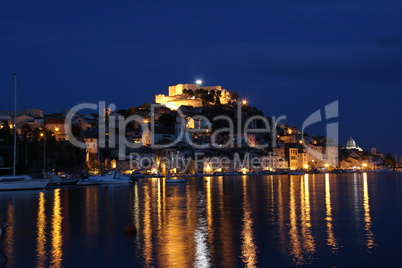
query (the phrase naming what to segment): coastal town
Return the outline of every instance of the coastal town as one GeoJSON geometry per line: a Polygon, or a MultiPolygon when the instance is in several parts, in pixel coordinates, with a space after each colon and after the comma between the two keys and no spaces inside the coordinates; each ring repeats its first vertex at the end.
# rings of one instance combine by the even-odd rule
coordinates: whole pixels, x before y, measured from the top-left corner
{"type": "Polygon", "coordinates": [[[17,172],[22,173],[30,173],[50,171],[63,174],[84,173],[99,174],[113,170],[128,174],[138,173],[151,176],[163,176],[175,174],[208,175],[253,174],[295,174],[329,172],[389,171],[397,169],[400,164],[397,157],[379,152],[376,148],[360,148],[352,137],[343,145],[327,136],[304,133],[296,127],[271,117],[265,117],[262,111],[252,106],[235,91],[229,91],[219,86],[203,86],[202,81],[198,80],[193,84],[181,84],[169,86],[167,95],[161,94],[155,95],[154,102],[119,110],[113,105],[107,105],[103,102],[90,107],[76,107],[56,113],[46,114],[40,109],[26,108],[22,111],[18,111],[15,122],[13,111],[0,111],[0,172],[7,175],[7,167],[12,166],[12,151],[13,127],[17,128],[18,137],[17,172]]]}

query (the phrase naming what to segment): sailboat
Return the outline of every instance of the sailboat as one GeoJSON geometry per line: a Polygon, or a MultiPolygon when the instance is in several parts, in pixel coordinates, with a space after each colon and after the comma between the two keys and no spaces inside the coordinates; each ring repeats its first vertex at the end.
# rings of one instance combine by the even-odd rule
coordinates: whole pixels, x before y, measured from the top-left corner
{"type": "Polygon", "coordinates": [[[0,191],[5,190],[20,190],[37,189],[41,189],[45,188],[50,181],[50,179],[35,179],[28,175],[16,175],[16,165],[17,143],[17,130],[16,125],[17,119],[16,96],[16,88],[17,74],[14,74],[14,120],[13,124],[14,124],[13,128],[14,132],[14,145],[13,168],[13,175],[4,176],[0,176],[0,191]]]}

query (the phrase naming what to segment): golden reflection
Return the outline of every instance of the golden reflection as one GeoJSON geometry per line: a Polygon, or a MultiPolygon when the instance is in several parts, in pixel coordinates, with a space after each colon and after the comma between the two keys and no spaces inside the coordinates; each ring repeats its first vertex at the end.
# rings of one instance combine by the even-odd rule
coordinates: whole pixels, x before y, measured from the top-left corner
{"type": "MultiPolygon", "coordinates": [[[[157,200],[156,198],[157,211],[158,229],[160,229],[162,225],[162,219],[161,215],[162,208],[161,191],[161,180],[157,180],[157,200]]],[[[163,184],[165,184],[164,182],[163,184]]]]}
{"type": "Polygon", "coordinates": [[[310,193],[309,188],[309,179],[308,174],[304,174],[304,178],[301,178],[301,187],[300,191],[301,197],[301,230],[303,241],[304,252],[312,255],[315,251],[315,243],[314,238],[311,231],[312,226],[311,219],[310,193]]]}
{"type": "Polygon", "coordinates": [[[196,227],[197,212],[195,208],[197,208],[197,195],[194,193],[197,193],[196,189],[191,190],[191,188],[190,184],[186,184],[186,205],[187,211],[186,215],[187,227],[188,228],[195,231],[196,227]]]}
{"type": "Polygon", "coordinates": [[[51,267],[62,267],[63,253],[63,248],[62,250],[63,243],[63,239],[62,226],[63,218],[61,212],[62,210],[60,196],[60,189],[56,189],[54,192],[54,201],[53,210],[52,225],[51,238],[52,242],[51,257],[51,267]]]}
{"type": "Polygon", "coordinates": [[[162,228],[154,234],[155,244],[155,252],[158,252],[159,257],[157,260],[156,266],[184,267],[191,267],[194,262],[195,250],[196,247],[194,239],[194,235],[197,225],[197,202],[196,189],[192,189],[193,186],[189,184],[184,184],[187,186],[181,185],[171,185],[165,186],[167,191],[166,198],[166,215],[163,222],[162,228]]]}
{"type": "Polygon", "coordinates": [[[153,253],[152,232],[152,226],[151,211],[152,207],[151,206],[150,189],[149,185],[144,185],[144,198],[143,202],[144,206],[143,227],[144,242],[143,245],[143,254],[145,265],[146,266],[151,266],[153,261],[153,253]]]}
{"type": "Polygon", "coordinates": [[[329,179],[329,175],[327,172],[325,175],[325,196],[326,212],[326,216],[327,236],[327,245],[330,246],[333,253],[336,253],[338,249],[339,249],[337,240],[335,237],[333,229],[333,218],[332,214],[331,197],[330,183],[329,179]]]}
{"type": "Polygon", "coordinates": [[[195,252],[195,261],[193,265],[195,267],[211,267],[210,259],[210,251],[208,245],[208,231],[207,220],[205,216],[206,210],[206,199],[204,194],[200,191],[198,193],[197,216],[198,220],[197,227],[196,231],[194,232],[195,252]]]}
{"type": "MultiPolygon", "coordinates": [[[[200,215],[197,208],[201,206],[200,202],[202,202],[203,197],[200,192],[198,193],[196,189],[192,189],[193,185],[189,184],[186,184],[186,224],[188,239],[186,247],[187,247],[188,256],[181,256],[180,258],[176,257],[176,259],[181,261],[182,264],[190,265],[191,263],[195,264],[197,263],[199,264],[203,262],[200,260],[209,261],[208,256],[204,254],[208,254],[208,249],[204,242],[204,237],[206,237],[205,230],[203,229],[198,229],[198,219],[204,219],[203,225],[205,225],[205,220],[204,215],[200,215]],[[207,252],[202,252],[203,248],[207,252]],[[196,236],[198,232],[199,236],[196,236]]],[[[177,241],[178,243],[182,243],[184,241],[177,241]]],[[[202,206],[205,207],[205,204],[202,206]]]]}
{"type": "Polygon", "coordinates": [[[213,244],[214,246],[213,239],[213,224],[212,205],[211,185],[211,184],[210,180],[206,180],[205,184],[206,200],[206,210],[205,208],[206,216],[206,220],[208,235],[208,242],[211,248],[212,253],[214,251],[213,244]]]}
{"type": "MultiPolygon", "coordinates": [[[[230,209],[226,209],[225,204],[225,196],[224,180],[222,175],[218,177],[211,177],[207,180],[211,180],[213,182],[213,186],[214,192],[216,196],[216,200],[214,204],[217,208],[216,210],[214,206],[214,209],[219,216],[219,217],[214,224],[214,226],[218,226],[219,230],[215,230],[216,237],[215,241],[219,241],[215,246],[219,245],[220,247],[219,251],[221,252],[219,260],[216,264],[218,267],[225,266],[231,263],[234,259],[238,258],[237,243],[234,238],[232,231],[234,227],[234,223],[230,220],[233,216],[230,209]]],[[[248,177],[242,176],[243,181],[248,177]]]]}
{"type": "Polygon", "coordinates": [[[371,229],[372,221],[370,213],[369,195],[368,188],[367,177],[367,173],[363,173],[363,197],[364,215],[364,219],[365,225],[364,229],[366,232],[365,237],[366,235],[366,246],[369,251],[371,251],[375,246],[374,235],[371,229]]]}
{"type": "Polygon", "coordinates": [[[37,254],[37,266],[39,267],[43,267],[45,266],[46,256],[46,240],[47,242],[46,235],[46,222],[45,205],[46,199],[45,201],[44,193],[40,191],[39,196],[38,210],[37,221],[37,246],[36,250],[37,254]]]}
{"type": "MultiPolygon", "coordinates": [[[[140,228],[140,214],[139,216],[140,208],[139,206],[140,202],[138,190],[138,183],[135,183],[134,186],[133,208],[133,216],[132,214],[133,220],[133,225],[135,226],[136,230],[139,230],[140,228]]],[[[139,236],[137,236],[136,243],[136,256],[140,256],[140,250],[141,248],[139,236]]]]}
{"type": "Polygon", "coordinates": [[[9,266],[11,267],[13,266],[14,256],[14,226],[15,224],[14,207],[11,201],[8,205],[7,210],[7,219],[5,223],[5,230],[4,237],[5,245],[4,250],[5,248],[5,254],[7,257],[9,266]]]}
{"type": "Polygon", "coordinates": [[[283,206],[284,206],[283,194],[282,185],[282,180],[279,179],[278,182],[278,215],[279,233],[282,245],[282,248],[285,252],[287,243],[286,242],[285,223],[285,215],[283,206]]]}
{"type": "Polygon", "coordinates": [[[290,209],[290,253],[293,257],[293,262],[295,265],[299,265],[303,264],[304,260],[303,257],[301,244],[299,238],[297,213],[296,212],[296,193],[295,189],[297,186],[294,181],[299,177],[294,176],[290,176],[290,202],[289,200],[290,209]]]}
{"type": "Polygon", "coordinates": [[[257,267],[258,260],[257,259],[257,247],[255,243],[255,240],[253,232],[253,225],[252,210],[247,190],[247,177],[242,177],[243,187],[243,209],[244,213],[243,218],[243,226],[241,234],[241,238],[242,242],[241,249],[242,256],[241,257],[246,267],[257,267]]]}

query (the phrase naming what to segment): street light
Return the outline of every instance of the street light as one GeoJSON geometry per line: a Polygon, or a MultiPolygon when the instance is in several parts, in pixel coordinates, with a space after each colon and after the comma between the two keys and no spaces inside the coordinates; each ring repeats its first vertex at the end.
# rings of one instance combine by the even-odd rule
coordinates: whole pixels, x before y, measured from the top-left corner
{"type": "Polygon", "coordinates": [[[44,153],[43,168],[43,172],[45,172],[46,164],[46,141],[47,141],[45,133],[41,133],[40,136],[44,138],[44,153]]]}
{"type": "Polygon", "coordinates": [[[196,85],[199,87],[202,85],[203,81],[201,79],[197,79],[196,81],[196,85]]]}

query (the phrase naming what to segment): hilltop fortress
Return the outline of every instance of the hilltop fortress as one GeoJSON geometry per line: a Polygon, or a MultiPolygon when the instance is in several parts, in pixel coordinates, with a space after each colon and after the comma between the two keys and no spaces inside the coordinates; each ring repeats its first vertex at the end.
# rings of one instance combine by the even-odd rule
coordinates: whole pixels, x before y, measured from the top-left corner
{"type": "Polygon", "coordinates": [[[203,103],[202,98],[196,95],[188,94],[186,93],[191,90],[194,94],[202,90],[207,91],[210,93],[214,92],[214,93],[219,95],[220,103],[223,104],[227,104],[231,100],[230,93],[225,89],[220,86],[216,86],[202,87],[196,84],[179,84],[175,86],[169,86],[169,95],[159,94],[155,96],[155,102],[163,105],[171,109],[175,110],[183,105],[197,107],[202,107],[203,103]]]}

